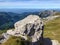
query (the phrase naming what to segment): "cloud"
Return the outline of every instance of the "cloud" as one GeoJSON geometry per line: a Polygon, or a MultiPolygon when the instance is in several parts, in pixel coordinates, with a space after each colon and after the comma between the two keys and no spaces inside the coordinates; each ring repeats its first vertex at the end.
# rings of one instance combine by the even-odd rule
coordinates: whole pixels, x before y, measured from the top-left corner
{"type": "Polygon", "coordinates": [[[0,0],[0,2],[13,2],[24,1],[60,1],[60,0],[0,0]]]}
{"type": "Polygon", "coordinates": [[[0,2],[13,2],[24,1],[33,1],[31,0],[0,0],[0,2]]]}
{"type": "Polygon", "coordinates": [[[40,8],[38,9],[43,8],[60,8],[60,1],[56,0],[58,1],[50,0],[51,1],[45,0],[0,0],[1,1],[0,4],[0,8],[37,8],[35,9],[40,8]]]}
{"type": "Polygon", "coordinates": [[[35,7],[35,9],[48,8],[60,8],[60,3],[53,2],[49,2],[49,0],[47,3],[42,1],[41,2],[37,1],[38,2],[34,1],[36,2],[32,1],[29,1],[31,2],[0,2],[0,8],[30,8],[34,9],[35,7]]]}

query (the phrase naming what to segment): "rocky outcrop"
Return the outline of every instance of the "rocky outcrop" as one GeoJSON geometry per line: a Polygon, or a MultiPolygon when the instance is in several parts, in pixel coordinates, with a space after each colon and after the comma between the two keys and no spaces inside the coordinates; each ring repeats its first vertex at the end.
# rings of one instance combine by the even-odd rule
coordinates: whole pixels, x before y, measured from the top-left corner
{"type": "Polygon", "coordinates": [[[43,10],[45,11],[41,11],[39,14],[39,15],[41,18],[45,18],[51,16],[52,16],[56,13],[55,12],[54,10],[43,10]]]}
{"type": "Polygon", "coordinates": [[[0,37],[0,44],[6,42],[9,38],[11,36],[6,33],[3,33],[0,37]]]}
{"type": "Polygon", "coordinates": [[[38,40],[40,40],[38,39],[42,36],[41,33],[42,35],[42,30],[43,24],[39,16],[34,15],[30,15],[28,16],[24,19],[20,21],[16,22],[14,26],[15,26],[15,30],[17,34],[18,33],[22,35],[26,36],[26,35],[31,37],[32,38],[32,42],[34,42],[38,40]]]}
{"type": "Polygon", "coordinates": [[[16,36],[20,36],[26,40],[28,40],[30,37],[31,42],[38,42],[36,41],[40,40],[41,37],[43,37],[43,27],[44,29],[43,23],[39,16],[35,15],[30,15],[28,16],[24,19],[19,21],[14,24],[15,28],[15,30],[14,31],[10,30],[7,31],[8,34],[16,36]],[[29,37],[29,38],[28,39],[28,37],[29,37]]]}

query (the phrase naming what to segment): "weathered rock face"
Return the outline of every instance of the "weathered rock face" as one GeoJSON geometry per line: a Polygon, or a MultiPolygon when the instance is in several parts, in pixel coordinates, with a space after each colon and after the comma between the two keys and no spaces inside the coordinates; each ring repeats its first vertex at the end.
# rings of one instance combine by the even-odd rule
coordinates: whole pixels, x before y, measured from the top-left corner
{"type": "MultiPolygon", "coordinates": [[[[25,36],[28,35],[26,36],[30,36],[32,40],[32,42],[35,42],[39,40],[42,35],[43,26],[43,22],[41,20],[39,16],[35,15],[30,15],[28,16],[24,19],[20,21],[19,21],[14,24],[15,28],[16,35],[20,34],[20,35],[25,36]]],[[[26,37],[26,38],[27,38],[28,37],[26,37]]]]}
{"type": "Polygon", "coordinates": [[[19,21],[14,24],[15,28],[14,32],[13,30],[8,30],[7,33],[11,35],[17,36],[21,36],[23,39],[27,40],[31,40],[32,44],[30,45],[34,44],[33,45],[35,44],[35,42],[39,41],[42,36],[43,38],[43,27],[44,29],[43,23],[39,16],[35,15],[30,15],[28,16],[24,19],[19,21]]]}

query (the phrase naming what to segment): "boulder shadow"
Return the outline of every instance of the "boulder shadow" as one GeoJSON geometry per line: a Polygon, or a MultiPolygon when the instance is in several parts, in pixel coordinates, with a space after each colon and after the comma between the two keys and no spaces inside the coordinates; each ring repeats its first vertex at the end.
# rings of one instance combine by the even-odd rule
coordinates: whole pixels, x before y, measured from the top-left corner
{"type": "Polygon", "coordinates": [[[52,45],[51,39],[49,38],[42,38],[44,39],[39,38],[41,39],[36,42],[31,42],[30,45],[52,45]]]}
{"type": "Polygon", "coordinates": [[[52,42],[50,38],[44,38],[43,41],[44,42],[43,45],[52,45],[52,42]]]}

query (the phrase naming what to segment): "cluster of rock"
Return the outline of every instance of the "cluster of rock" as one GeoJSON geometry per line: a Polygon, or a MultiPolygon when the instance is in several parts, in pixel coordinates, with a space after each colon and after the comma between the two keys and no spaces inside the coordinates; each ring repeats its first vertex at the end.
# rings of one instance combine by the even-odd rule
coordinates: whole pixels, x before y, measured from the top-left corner
{"type": "Polygon", "coordinates": [[[53,16],[55,13],[55,11],[51,10],[44,10],[40,12],[39,15],[41,18],[45,18],[51,16],[53,16]]]}
{"type": "Polygon", "coordinates": [[[0,37],[0,44],[6,42],[9,38],[11,36],[6,33],[3,33],[0,37]]]}

